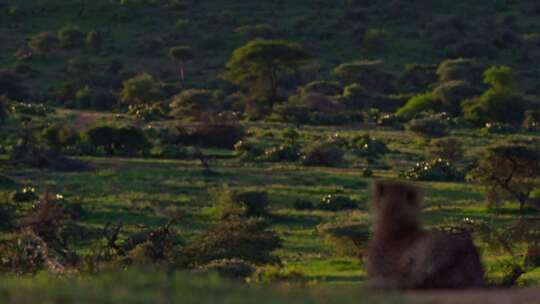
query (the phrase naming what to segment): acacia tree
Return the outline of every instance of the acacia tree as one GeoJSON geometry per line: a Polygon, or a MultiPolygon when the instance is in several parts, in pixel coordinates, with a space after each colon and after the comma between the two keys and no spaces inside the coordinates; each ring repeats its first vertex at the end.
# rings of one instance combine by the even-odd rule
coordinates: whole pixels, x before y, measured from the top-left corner
{"type": "Polygon", "coordinates": [[[508,195],[519,202],[519,208],[522,212],[525,205],[529,200],[531,192],[540,184],[540,158],[538,152],[534,149],[527,146],[519,145],[502,145],[488,149],[485,157],[481,159],[471,173],[471,177],[496,193],[503,193],[508,195]]]}
{"type": "Polygon", "coordinates": [[[173,60],[179,62],[180,66],[180,77],[182,82],[184,81],[185,77],[185,63],[193,59],[193,51],[191,47],[187,46],[177,46],[171,48],[168,53],[169,57],[173,60]]]}
{"type": "Polygon", "coordinates": [[[235,50],[226,66],[225,79],[248,89],[252,97],[261,101],[269,103],[271,109],[278,97],[278,86],[280,77],[285,74],[290,73],[307,63],[310,58],[310,56],[300,45],[280,40],[268,40],[256,39],[235,50]]]}
{"type": "Polygon", "coordinates": [[[127,80],[123,82],[123,88],[120,94],[121,100],[125,103],[133,105],[136,104],[142,104],[147,103],[157,98],[159,94],[157,81],[150,75],[146,73],[144,73],[127,80]]]}

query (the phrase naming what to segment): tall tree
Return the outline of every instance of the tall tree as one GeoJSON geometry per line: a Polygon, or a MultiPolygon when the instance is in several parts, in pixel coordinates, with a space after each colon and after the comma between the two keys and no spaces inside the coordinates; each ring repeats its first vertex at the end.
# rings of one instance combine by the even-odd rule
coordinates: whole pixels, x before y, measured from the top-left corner
{"type": "Polygon", "coordinates": [[[271,109],[278,96],[278,86],[280,77],[285,74],[293,72],[308,62],[310,56],[300,45],[280,40],[268,40],[256,39],[235,50],[226,66],[225,79],[248,89],[254,98],[268,103],[271,109]]]}
{"type": "Polygon", "coordinates": [[[181,81],[184,82],[185,78],[185,64],[189,61],[193,59],[193,50],[191,47],[187,46],[178,46],[170,48],[169,53],[168,53],[170,58],[180,63],[180,73],[181,81]]]}

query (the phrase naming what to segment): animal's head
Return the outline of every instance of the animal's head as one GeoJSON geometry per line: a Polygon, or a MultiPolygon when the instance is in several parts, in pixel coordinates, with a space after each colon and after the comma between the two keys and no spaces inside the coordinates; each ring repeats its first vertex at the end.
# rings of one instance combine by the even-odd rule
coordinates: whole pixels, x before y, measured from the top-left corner
{"type": "Polygon", "coordinates": [[[423,194],[420,189],[412,185],[406,183],[389,181],[378,181],[374,183],[372,192],[372,209],[376,222],[386,226],[393,225],[396,229],[401,228],[405,229],[419,226],[419,214],[423,198],[423,194]]]}

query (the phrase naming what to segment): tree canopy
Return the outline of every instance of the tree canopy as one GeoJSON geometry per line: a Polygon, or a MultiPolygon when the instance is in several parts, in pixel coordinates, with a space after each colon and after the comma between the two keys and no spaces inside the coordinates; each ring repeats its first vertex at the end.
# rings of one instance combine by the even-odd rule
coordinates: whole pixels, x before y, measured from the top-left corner
{"type": "Polygon", "coordinates": [[[298,68],[307,63],[311,56],[298,44],[277,40],[266,40],[258,39],[249,42],[245,45],[235,50],[226,66],[226,71],[224,77],[231,82],[241,86],[248,87],[254,97],[268,101],[272,107],[275,100],[278,96],[278,85],[280,77],[285,74],[293,72],[298,68]]]}

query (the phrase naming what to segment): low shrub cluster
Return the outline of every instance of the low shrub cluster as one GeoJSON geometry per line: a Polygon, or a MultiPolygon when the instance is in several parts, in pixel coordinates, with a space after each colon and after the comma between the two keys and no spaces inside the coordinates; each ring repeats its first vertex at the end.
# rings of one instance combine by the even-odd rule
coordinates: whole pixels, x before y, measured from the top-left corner
{"type": "Polygon", "coordinates": [[[430,161],[423,162],[417,163],[412,169],[400,173],[400,177],[405,178],[410,180],[425,181],[456,181],[454,182],[464,181],[465,175],[454,167],[451,162],[440,158],[430,161]]]}
{"type": "Polygon", "coordinates": [[[344,158],[344,150],[338,146],[334,143],[329,141],[319,140],[310,144],[303,149],[301,158],[302,164],[309,166],[335,166],[339,165],[343,162],[344,158]]]}
{"type": "Polygon", "coordinates": [[[230,189],[227,189],[214,193],[215,206],[221,211],[222,218],[235,217],[263,217],[268,216],[268,212],[267,208],[269,204],[268,198],[266,192],[246,191],[242,191],[230,189]]]}
{"type": "Polygon", "coordinates": [[[355,209],[359,207],[359,203],[346,196],[330,194],[323,196],[321,200],[317,206],[317,209],[327,211],[339,211],[355,209]]]}
{"type": "Polygon", "coordinates": [[[353,138],[350,144],[352,150],[357,154],[361,156],[368,157],[378,157],[387,153],[391,151],[389,149],[383,141],[373,138],[367,134],[357,136],[353,138]]]}

